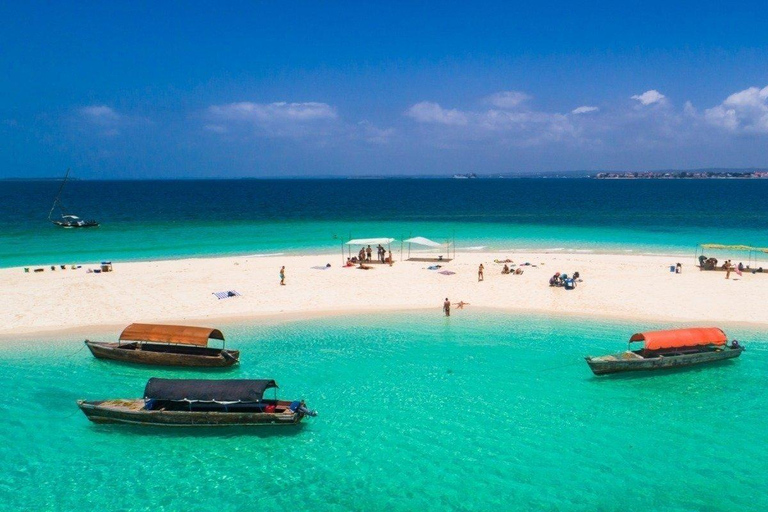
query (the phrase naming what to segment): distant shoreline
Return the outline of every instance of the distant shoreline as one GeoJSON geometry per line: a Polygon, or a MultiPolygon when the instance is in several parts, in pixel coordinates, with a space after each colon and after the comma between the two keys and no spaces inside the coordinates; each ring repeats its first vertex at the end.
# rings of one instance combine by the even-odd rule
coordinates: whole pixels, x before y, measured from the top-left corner
{"type": "MultiPolygon", "coordinates": [[[[589,171],[583,170],[540,172],[500,173],[463,173],[407,175],[338,175],[316,176],[250,176],[228,177],[155,177],[133,178],[93,178],[71,177],[69,181],[108,182],[178,181],[184,182],[193,181],[291,181],[378,180],[454,180],[460,181],[526,179],[524,180],[547,179],[646,179],[768,179],[768,168],[714,168],[708,169],[641,171],[589,171]]],[[[0,182],[54,182],[63,181],[62,177],[0,177],[0,182]]]]}

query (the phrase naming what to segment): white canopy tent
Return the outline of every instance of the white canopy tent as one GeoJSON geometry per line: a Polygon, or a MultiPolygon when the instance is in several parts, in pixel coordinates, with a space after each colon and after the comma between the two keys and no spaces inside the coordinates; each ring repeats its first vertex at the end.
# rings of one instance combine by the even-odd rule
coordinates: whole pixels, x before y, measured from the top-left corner
{"type": "MultiPolygon", "coordinates": [[[[352,258],[352,246],[359,246],[366,248],[369,246],[376,247],[380,245],[385,247],[391,252],[390,244],[396,240],[393,238],[364,238],[360,239],[352,239],[342,244],[342,259],[345,264],[347,258],[352,258]],[[345,256],[344,246],[347,246],[347,253],[345,256]]],[[[381,261],[371,258],[371,263],[381,263],[381,261]]]]}
{"type": "Polygon", "coordinates": [[[424,237],[412,237],[414,238],[407,239],[402,242],[406,243],[413,244],[429,247],[441,247],[444,245],[437,242],[435,242],[424,237]]]}
{"type": "Polygon", "coordinates": [[[363,246],[372,245],[389,245],[396,239],[392,238],[369,238],[365,239],[352,239],[345,243],[345,245],[365,245],[363,246]]]}
{"type": "MultiPolygon", "coordinates": [[[[407,259],[413,261],[451,261],[450,252],[452,242],[449,240],[444,243],[439,243],[423,237],[413,237],[402,241],[404,244],[407,243],[408,247],[407,259]],[[433,255],[434,251],[429,253],[428,257],[421,256],[411,257],[411,244],[434,249],[445,249],[445,257],[441,254],[433,255]]],[[[402,244],[401,246],[401,260],[402,258],[402,244]]],[[[455,256],[455,245],[454,247],[454,258],[455,256]]]]}

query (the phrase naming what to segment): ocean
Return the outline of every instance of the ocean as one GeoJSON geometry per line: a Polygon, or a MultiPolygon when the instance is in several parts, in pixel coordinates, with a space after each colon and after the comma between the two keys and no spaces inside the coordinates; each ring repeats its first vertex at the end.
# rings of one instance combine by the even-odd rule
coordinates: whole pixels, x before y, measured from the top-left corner
{"type": "Polygon", "coordinates": [[[766,475],[768,471],[768,398],[764,392],[767,383],[768,347],[761,333],[734,326],[727,330],[748,348],[740,359],[703,367],[627,377],[594,377],[581,357],[622,350],[636,326],[607,322],[465,310],[445,319],[437,312],[330,318],[282,324],[223,324],[229,346],[242,350],[242,366],[229,371],[173,370],[124,365],[94,359],[75,336],[5,342],[0,347],[0,384],[5,394],[0,403],[0,510],[201,511],[301,510],[326,511],[496,510],[619,511],[767,511],[766,475]],[[279,397],[302,398],[320,413],[297,429],[175,430],[91,424],[77,409],[75,400],[142,396],[144,385],[151,376],[195,378],[275,378],[280,385],[279,397]]]}
{"type": "Polygon", "coordinates": [[[70,181],[61,199],[75,214],[102,222],[97,229],[65,230],[46,222],[59,183],[54,181],[0,181],[0,267],[244,254],[337,252],[343,240],[350,238],[425,236],[437,241],[454,240],[458,249],[483,247],[493,252],[514,249],[677,254],[693,257],[698,243],[768,245],[768,180],[677,180],[499,179],[456,180],[446,179],[387,179],[379,180],[217,180],[185,181],[70,181]]]}

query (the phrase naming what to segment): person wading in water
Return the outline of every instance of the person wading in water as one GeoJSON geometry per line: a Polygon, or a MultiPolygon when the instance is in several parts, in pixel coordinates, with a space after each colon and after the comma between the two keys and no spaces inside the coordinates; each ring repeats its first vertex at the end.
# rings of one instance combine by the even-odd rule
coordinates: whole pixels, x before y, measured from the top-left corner
{"type": "Polygon", "coordinates": [[[443,305],[443,310],[445,314],[446,317],[449,317],[450,315],[451,304],[448,298],[446,298],[443,305]]]}

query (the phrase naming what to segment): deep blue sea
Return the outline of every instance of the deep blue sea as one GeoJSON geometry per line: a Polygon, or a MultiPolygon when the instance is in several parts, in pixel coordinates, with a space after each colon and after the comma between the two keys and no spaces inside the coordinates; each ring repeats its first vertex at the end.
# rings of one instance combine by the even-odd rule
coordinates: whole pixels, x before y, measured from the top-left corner
{"type": "Polygon", "coordinates": [[[393,179],[380,180],[82,181],[70,181],[61,199],[73,213],[102,222],[98,229],[63,230],[45,220],[59,185],[56,181],[0,181],[0,266],[83,263],[104,260],[118,261],[189,256],[338,250],[343,238],[424,236],[439,241],[455,239],[457,248],[485,246],[489,250],[522,249],[551,249],[612,252],[655,252],[692,254],[700,242],[768,246],[768,181],[715,180],[697,181],[604,181],[581,179],[520,179],[436,180],[393,179]]]}
{"type": "Polygon", "coordinates": [[[413,313],[326,319],[267,326],[260,323],[221,326],[231,347],[242,349],[242,365],[230,371],[185,371],[132,366],[95,360],[75,336],[0,343],[0,471],[0,510],[59,511],[351,511],[527,511],[640,512],[653,511],[768,511],[768,393],[768,347],[764,333],[726,326],[748,349],[738,360],[683,370],[614,378],[593,376],[581,357],[622,350],[635,325],[466,310],[445,318],[438,314],[413,313]],[[275,378],[282,398],[303,398],[320,413],[297,429],[185,430],[91,424],[76,407],[75,400],[141,396],[148,377],[275,378]]]}

